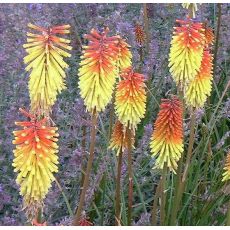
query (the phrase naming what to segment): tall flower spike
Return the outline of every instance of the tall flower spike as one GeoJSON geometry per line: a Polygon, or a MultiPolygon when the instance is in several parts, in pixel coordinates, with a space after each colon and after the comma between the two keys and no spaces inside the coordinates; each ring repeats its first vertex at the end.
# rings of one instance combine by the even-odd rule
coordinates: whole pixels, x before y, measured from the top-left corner
{"type": "Polygon", "coordinates": [[[57,165],[58,163],[58,157],[56,154],[58,151],[58,145],[56,144],[58,135],[56,127],[47,126],[47,118],[42,119],[38,119],[35,115],[30,114],[25,111],[21,109],[20,110],[30,121],[15,122],[16,125],[23,127],[22,129],[13,132],[15,138],[13,142],[16,146],[16,148],[13,152],[15,157],[13,163],[14,171],[18,173],[16,181],[20,186],[20,193],[24,198],[24,206],[28,209],[29,215],[32,215],[32,220],[37,212],[36,208],[42,206],[42,201],[45,197],[48,192],[48,190],[51,186],[51,183],[54,179],[53,173],[58,171],[57,165]]]}
{"type": "Polygon", "coordinates": [[[137,24],[135,26],[135,33],[136,41],[139,45],[143,45],[145,40],[145,34],[143,29],[141,25],[137,24]]]}
{"type": "MultiPolygon", "coordinates": [[[[111,137],[109,149],[110,148],[114,150],[117,150],[117,155],[118,155],[121,148],[126,149],[128,148],[128,140],[125,134],[125,128],[123,124],[118,120],[117,120],[114,126],[113,132],[111,137]]],[[[131,136],[132,145],[134,145],[134,134],[132,131],[132,138],[131,136]]]]}
{"type": "Polygon", "coordinates": [[[180,20],[176,20],[181,26],[174,27],[175,31],[172,38],[169,57],[169,62],[170,72],[177,85],[181,85],[183,87],[192,80],[193,80],[199,70],[201,64],[203,51],[205,40],[204,35],[202,32],[203,30],[202,23],[197,23],[192,20],[188,18],[186,21],[180,20]]]}
{"type": "Polygon", "coordinates": [[[154,125],[154,130],[151,139],[150,145],[151,151],[153,156],[157,156],[156,161],[156,166],[162,169],[165,163],[174,173],[177,168],[177,163],[180,158],[183,151],[183,136],[182,105],[178,98],[173,95],[171,99],[162,99],[161,101],[160,110],[154,125]]]}
{"type": "Polygon", "coordinates": [[[64,69],[68,67],[67,63],[63,59],[63,57],[68,57],[72,56],[67,52],[63,49],[70,50],[73,48],[68,45],[71,41],[57,36],[55,35],[60,34],[68,34],[70,26],[66,25],[58,26],[47,28],[40,27],[29,23],[28,27],[37,31],[42,34],[36,34],[28,32],[27,44],[24,44],[23,46],[28,54],[24,59],[25,64],[28,64],[25,71],[31,71],[30,75],[29,86],[30,95],[31,103],[31,109],[35,114],[41,111],[46,113],[50,111],[50,107],[55,103],[58,93],[65,89],[65,84],[64,80],[66,75],[65,74],[64,69]]]}
{"type": "Polygon", "coordinates": [[[136,73],[135,73],[131,67],[128,68],[122,71],[121,75],[121,79],[122,79],[118,84],[116,92],[115,105],[116,111],[116,115],[117,115],[120,122],[125,126],[130,126],[130,128],[134,128],[135,129],[137,125],[144,116],[146,108],[146,94],[144,81],[144,77],[142,74],[136,73]]]}
{"type": "Polygon", "coordinates": [[[222,181],[226,181],[230,180],[230,152],[227,154],[226,161],[224,169],[224,172],[222,176],[223,176],[222,181]]]}
{"type": "Polygon", "coordinates": [[[185,100],[187,105],[197,108],[203,107],[205,102],[210,95],[212,87],[212,77],[213,79],[212,72],[212,62],[213,58],[212,55],[208,49],[204,50],[203,54],[202,63],[199,71],[197,75],[194,80],[192,80],[190,84],[187,87],[185,94],[185,100]]]}
{"type": "Polygon", "coordinates": [[[130,47],[125,41],[125,40],[120,38],[119,37],[117,46],[118,48],[118,59],[117,64],[119,69],[122,70],[131,66],[131,63],[132,55],[129,49],[130,47]]]}
{"type": "Polygon", "coordinates": [[[88,46],[83,46],[84,50],[81,59],[79,73],[79,85],[81,97],[83,98],[88,111],[92,112],[96,108],[97,113],[104,110],[106,106],[111,100],[115,82],[118,73],[116,65],[118,55],[117,54],[118,50],[117,46],[118,40],[118,36],[107,37],[107,35],[110,29],[106,28],[101,34],[93,28],[89,34],[84,37],[89,40],[88,46]]]}

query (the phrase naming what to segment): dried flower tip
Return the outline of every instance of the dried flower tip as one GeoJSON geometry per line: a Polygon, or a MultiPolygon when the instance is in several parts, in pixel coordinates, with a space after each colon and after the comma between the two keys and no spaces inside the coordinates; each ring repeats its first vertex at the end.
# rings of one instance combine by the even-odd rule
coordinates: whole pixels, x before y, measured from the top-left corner
{"type": "Polygon", "coordinates": [[[141,25],[137,24],[135,26],[135,33],[136,41],[139,45],[143,45],[145,40],[145,34],[143,29],[141,25]]]}

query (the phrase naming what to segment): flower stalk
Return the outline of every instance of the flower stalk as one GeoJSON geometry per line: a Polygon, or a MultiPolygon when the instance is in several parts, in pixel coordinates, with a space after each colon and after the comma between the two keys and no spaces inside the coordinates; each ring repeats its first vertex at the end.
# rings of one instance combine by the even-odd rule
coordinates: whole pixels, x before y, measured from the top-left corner
{"type": "Polygon", "coordinates": [[[230,226],[230,200],[228,204],[227,218],[226,225],[229,226],[230,226]]]}
{"type": "Polygon", "coordinates": [[[155,226],[157,225],[157,210],[158,200],[160,196],[161,186],[161,179],[156,189],[156,191],[154,195],[154,200],[152,210],[152,225],[155,226]]]}
{"type": "Polygon", "coordinates": [[[128,153],[128,176],[129,180],[128,195],[128,226],[132,225],[131,224],[132,218],[132,210],[133,192],[133,177],[132,160],[132,132],[130,127],[129,126],[126,128],[126,132],[128,144],[128,149],[127,147],[128,153]]]}
{"type": "Polygon", "coordinates": [[[76,215],[75,216],[73,223],[74,226],[78,226],[81,217],[82,211],[84,204],[85,200],[85,196],[88,188],[89,182],[90,173],[92,168],[92,165],[94,157],[94,152],[96,135],[97,117],[96,109],[94,109],[92,116],[92,123],[91,134],[90,149],[89,151],[90,153],[87,165],[86,173],[85,176],[83,186],[80,197],[80,199],[76,215]]]}
{"type": "Polygon", "coordinates": [[[83,125],[82,130],[82,144],[81,142],[82,146],[82,155],[81,170],[82,174],[81,177],[82,175],[81,179],[82,177],[81,182],[81,186],[83,186],[84,178],[85,172],[84,174],[85,170],[85,167],[84,160],[86,156],[85,152],[86,154],[86,127],[87,126],[83,125]]]}
{"type": "Polygon", "coordinates": [[[214,52],[213,71],[214,76],[215,74],[216,67],[217,61],[217,57],[219,45],[220,30],[221,24],[221,3],[219,3],[217,4],[218,8],[218,18],[217,25],[216,34],[215,43],[214,52]]]}
{"type": "Polygon", "coordinates": [[[185,169],[182,175],[182,178],[178,177],[179,183],[178,182],[178,187],[175,195],[175,199],[172,215],[170,224],[172,225],[176,225],[176,219],[179,208],[180,202],[181,204],[182,197],[185,187],[185,183],[187,176],[190,163],[192,155],[193,146],[195,138],[195,114],[193,110],[191,115],[190,132],[189,143],[186,161],[185,165],[185,169]]]}
{"type": "Polygon", "coordinates": [[[121,192],[121,175],[122,161],[122,157],[123,153],[122,146],[119,151],[118,159],[117,174],[116,183],[115,200],[115,220],[116,226],[120,226],[121,224],[121,192]]]}
{"type": "Polygon", "coordinates": [[[161,190],[160,192],[161,196],[160,213],[160,222],[161,226],[165,225],[165,207],[166,197],[165,188],[166,184],[167,172],[167,164],[165,163],[163,168],[161,180],[161,190]]]}
{"type": "Polygon", "coordinates": [[[145,3],[143,3],[143,7],[144,19],[144,29],[146,37],[146,50],[148,54],[149,50],[149,43],[150,37],[149,30],[150,32],[149,27],[149,22],[148,17],[147,4],[145,3]]]}

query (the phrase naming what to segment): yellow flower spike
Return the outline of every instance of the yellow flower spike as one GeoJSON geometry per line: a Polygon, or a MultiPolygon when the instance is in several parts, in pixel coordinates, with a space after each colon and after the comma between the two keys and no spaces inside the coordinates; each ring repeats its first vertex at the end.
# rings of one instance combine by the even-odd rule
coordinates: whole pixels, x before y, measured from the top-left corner
{"type": "Polygon", "coordinates": [[[128,68],[124,70],[123,70],[121,74],[121,78],[122,80],[118,83],[116,93],[115,102],[116,114],[119,120],[123,125],[132,129],[135,129],[137,125],[141,120],[144,116],[146,108],[146,94],[144,81],[144,77],[142,74],[136,73],[135,73],[131,67],[128,68]]]}
{"type": "Polygon", "coordinates": [[[203,107],[205,102],[206,102],[208,95],[209,97],[211,92],[212,86],[212,78],[213,80],[212,71],[212,63],[213,59],[212,55],[208,49],[206,49],[203,54],[202,63],[199,71],[197,75],[194,80],[192,80],[188,86],[185,92],[185,101],[187,105],[197,108],[203,107]]]}
{"type": "Polygon", "coordinates": [[[122,70],[131,66],[132,59],[132,55],[129,49],[130,47],[125,41],[124,39],[118,38],[118,42],[117,46],[118,50],[118,59],[117,64],[119,69],[122,70]]]}
{"type": "Polygon", "coordinates": [[[15,137],[14,143],[16,146],[14,153],[15,159],[14,157],[13,163],[14,171],[18,173],[16,181],[20,186],[20,193],[23,197],[24,201],[24,207],[27,209],[28,215],[33,217],[36,213],[36,208],[42,206],[42,202],[48,192],[49,189],[54,178],[53,173],[58,171],[57,165],[58,163],[58,157],[56,154],[58,147],[56,143],[58,139],[56,138],[57,134],[55,131],[56,129],[55,127],[43,126],[47,124],[47,118],[41,119],[37,119],[37,117],[21,109],[20,110],[30,121],[17,122],[17,125],[23,127],[21,130],[14,131],[13,133],[15,137]]]}
{"type": "Polygon", "coordinates": [[[227,155],[224,169],[224,172],[222,176],[223,176],[222,181],[226,181],[230,180],[230,151],[227,155]]]}
{"type": "Polygon", "coordinates": [[[27,43],[23,45],[23,46],[28,54],[24,59],[25,64],[27,64],[26,71],[30,71],[29,89],[31,102],[31,111],[34,113],[40,113],[40,111],[46,114],[50,112],[51,107],[55,103],[57,96],[62,90],[66,88],[65,83],[65,79],[66,75],[64,69],[68,67],[67,63],[62,59],[65,57],[69,57],[72,55],[62,49],[70,50],[73,48],[67,44],[70,44],[70,40],[58,37],[57,34],[65,34],[69,33],[70,26],[68,25],[49,27],[51,28],[45,28],[28,23],[28,27],[32,29],[37,30],[41,34],[36,34],[28,32],[27,35],[28,36],[27,43]]]}
{"type": "Polygon", "coordinates": [[[84,37],[89,40],[88,46],[83,46],[83,50],[81,58],[79,73],[79,85],[81,97],[83,98],[85,104],[88,111],[93,112],[95,108],[97,113],[104,110],[106,106],[111,100],[115,82],[118,75],[118,71],[116,65],[118,57],[118,50],[117,45],[119,36],[115,36],[109,37],[107,35],[110,29],[106,28],[101,34],[93,28],[89,34],[84,37]]]}
{"type": "Polygon", "coordinates": [[[183,120],[182,113],[183,115],[182,105],[178,98],[173,95],[171,99],[162,99],[161,101],[160,110],[154,125],[154,130],[151,139],[150,146],[152,155],[156,157],[156,166],[162,170],[165,162],[171,171],[172,170],[174,173],[177,168],[177,163],[180,158],[183,151],[183,120]]]}
{"type": "Polygon", "coordinates": [[[181,26],[173,28],[176,29],[172,38],[169,57],[169,64],[170,72],[173,78],[177,85],[179,85],[183,88],[192,80],[193,80],[200,68],[205,42],[205,38],[202,32],[203,30],[202,23],[197,23],[192,21],[189,17],[186,21],[180,20],[176,20],[181,26]]]}

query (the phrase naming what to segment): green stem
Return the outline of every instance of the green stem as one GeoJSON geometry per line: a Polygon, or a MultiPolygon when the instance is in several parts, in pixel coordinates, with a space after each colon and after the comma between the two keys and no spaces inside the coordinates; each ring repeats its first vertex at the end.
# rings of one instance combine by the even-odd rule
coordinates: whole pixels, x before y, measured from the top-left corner
{"type": "Polygon", "coordinates": [[[180,202],[181,204],[182,196],[184,191],[185,185],[185,180],[187,176],[191,158],[192,154],[193,147],[195,136],[195,114],[193,110],[191,117],[190,130],[189,144],[185,166],[185,169],[182,178],[180,177],[178,177],[179,182],[177,185],[177,193],[176,191],[174,206],[172,210],[172,215],[170,224],[172,225],[176,225],[176,219],[179,208],[180,202]]]}
{"type": "MultiPolygon", "coordinates": [[[[178,163],[178,167],[176,173],[175,186],[174,199],[171,211],[171,214],[170,225],[175,225],[176,217],[175,209],[177,206],[177,202],[178,198],[179,190],[181,186],[180,184],[181,184],[182,171],[184,159],[184,153],[182,153],[182,155],[178,163]]],[[[183,90],[182,90],[178,88],[178,95],[181,102],[183,106],[183,119],[184,121],[185,111],[185,107],[184,94],[183,90]]]]}
{"type": "Polygon", "coordinates": [[[88,160],[86,172],[84,180],[83,187],[81,192],[80,199],[76,215],[75,216],[73,223],[74,226],[78,226],[81,217],[82,211],[83,205],[84,207],[85,197],[88,187],[89,183],[89,179],[93,161],[94,157],[94,150],[95,146],[96,132],[97,118],[96,109],[94,109],[92,116],[92,124],[91,133],[90,152],[89,160],[88,160]]]}
{"type": "MultiPolygon", "coordinates": [[[[217,4],[218,8],[218,18],[216,31],[215,44],[214,52],[213,67],[213,84],[218,97],[219,99],[220,97],[219,92],[217,86],[215,82],[215,78],[217,63],[217,57],[219,45],[220,32],[221,22],[221,3],[219,3],[217,4]]],[[[210,99],[208,97],[208,105],[210,99]]]]}
{"type": "Polygon", "coordinates": [[[226,225],[229,226],[230,226],[230,200],[228,204],[227,218],[226,225]]]}
{"type": "Polygon", "coordinates": [[[60,184],[55,177],[55,181],[58,187],[61,192],[64,199],[69,213],[71,217],[74,216],[74,215],[69,202],[60,184]]]}
{"type": "Polygon", "coordinates": [[[131,225],[132,217],[132,210],[133,192],[133,180],[132,163],[132,155],[131,151],[132,151],[131,129],[129,126],[126,128],[126,132],[128,143],[128,176],[129,180],[128,195],[128,223],[129,227],[131,225]]]}
{"type": "MultiPolygon", "coordinates": [[[[144,29],[146,37],[145,42],[146,40],[146,50],[145,48],[146,52],[145,52],[148,56],[149,52],[149,48],[150,38],[149,21],[148,18],[147,5],[146,3],[143,3],[143,8],[144,24],[144,29]]],[[[153,79],[152,80],[152,75],[149,74],[147,84],[145,85],[150,88],[151,83],[153,79]]],[[[141,62],[142,64],[143,66],[143,56],[141,62]]]]}
{"type": "Polygon", "coordinates": [[[121,173],[122,163],[122,159],[123,151],[121,146],[119,153],[118,159],[117,174],[116,184],[115,199],[115,220],[116,226],[121,226],[121,173]]]}
{"type": "Polygon", "coordinates": [[[192,111],[191,117],[190,132],[189,143],[187,155],[185,166],[184,172],[183,174],[182,181],[183,183],[186,179],[188,172],[188,170],[190,163],[191,160],[193,147],[195,139],[195,124],[196,118],[195,111],[192,111]]]}
{"type": "Polygon", "coordinates": [[[43,223],[42,218],[42,208],[39,208],[37,214],[37,223],[42,224],[43,223]]]}
{"type": "Polygon", "coordinates": [[[142,71],[143,63],[143,48],[144,47],[140,46],[138,51],[140,59],[139,62],[140,60],[140,64],[138,70],[140,73],[142,71]]]}
{"type": "Polygon", "coordinates": [[[163,169],[161,181],[161,192],[160,190],[161,196],[160,213],[160,224],[161,226],[165,225],[165,203],[166,199],[165,186],[166,182],[167,170],[167,165],[165,162],[163,169]]]}
{"type": "Polygon", "coordinates": [[[144,29],[146,36],[146,50],[148,54],[149,50],[149,43],[150,37],[149,30],[150,32],[149,27],[149,23],[147,9],[147,4],[145,3],[143,3],[143,7],[144,21],[144,29]]]}
{"type": "Polygon", "coordinates": [[[215,77],[215,72],[217,64],[217,57],[219,45],[220,30],[221,24],[221,3],[219,3],[217,4],[218,8],[218,19],[217,24],[216,35],[215,44],[214,53],[213,68],[213,74],[215,77]]]}
{"type": "Polygon", "coordinates": [[[85,124],[82,128],[82,155],[81,170],[82,173],[81,178],[81,188],[83,185],[85,174],[85,162],[84,162],[86,155],[85,157],[86,143],[86,128],[85,124]]]}
{"type": "Polygon", "coordinates": [[[154,195],[154,200],[152,210],[152,225],[155,226],[157,225],[157,208],[158,200],[160,195],[161,187],[161,181],[159,181],[159,183],[156,189],[156,193],[154,195]]]}

